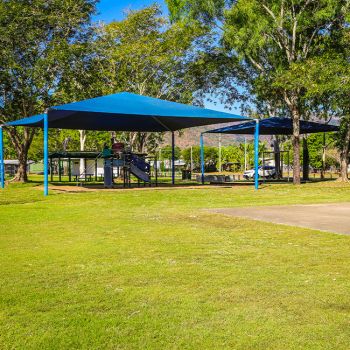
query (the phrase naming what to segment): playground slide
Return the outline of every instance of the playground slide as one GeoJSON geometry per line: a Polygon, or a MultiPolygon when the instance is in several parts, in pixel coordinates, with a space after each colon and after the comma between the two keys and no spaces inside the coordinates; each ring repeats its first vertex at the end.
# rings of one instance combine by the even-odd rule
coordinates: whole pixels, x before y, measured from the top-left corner
{"type": "Polygon", "coordinates": [[[131,162],[130,167],[130,172],[136,177],[142,181],[146,182],[150,182],[150,178],[148,174],[143,171],[133,164],[131,162]]]}

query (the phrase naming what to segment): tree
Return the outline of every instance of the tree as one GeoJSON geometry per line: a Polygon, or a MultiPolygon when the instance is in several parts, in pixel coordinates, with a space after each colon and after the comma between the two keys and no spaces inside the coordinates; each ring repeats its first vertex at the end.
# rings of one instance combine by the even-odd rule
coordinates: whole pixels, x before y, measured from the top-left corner
{"type": "MultiPolygon", "coordinates": [[[[209,146],[204,146],[204,163],[205,171],[215,171],[217,170],[216,166],[218,161],[218,148],[209,146]]],[[[201,166],[201,162],[200,147],[196,146],[192,148],[192,155],[193,167],[195,171],[200,171],[201,166]]],[[[189,166],[191,162],[191,148],[187,148],[182,151],[182,156],[187,166],[189,166]]]]}
{"type": "MultiPolygon", "coordinates": [[[[77,0],[73,2],[64,2],[60,0],[34,0],[30,1],[2,0],[0,4],[0,43],[1,47],[0,62],[0,122],[2,123],[44,112],[46,108],[58,101],[53,94],[67,65],[67,59],[73,42],[78,43],[85,40],[85,35],[90,23],[90,18],[95,9],[96,0],[77,0]]],[[[27,181],[26,165],[28,157],[28,151],[36,131],[30,128],[16,127],[18,128],[5,128],[15,150],[20,163],[16,177],[18,181],[27,181]]]]}
{"type": "MultiPolygon", "coordinates": [[[[108,58],[109,44],[102,31],[101,27],[94,26],[90,26],[88,31],[85,35],[84,40],[70,43],[70,49],[67,55],[63,72],[54,95],[56,99],[66,103],[92,98],[110,93],[112,85],[112,75],[108,58]]],[[[67,137],[71,140],[78,138],[79,143],[75,143],[75,150],[85,151],[86,149],[93,150],[101,150],[104,143],[110,143],[112,136],[109,132],[100,132],[87,130],[67,131],[62,131],[58,131],[62,138],[68,133],[71,134],[67,137]]],[[[80,159],[80,172],[83,173],[85,166],[84,159],[80,159]]]]}
{"type": "Polygon", "coordinates": [[[325,168],[329,168],[331,165],[335,166],[339,166],[339,162],[333,158],[327,157],[327,151],[334,149],[336,141],[337,136],[333,133],[329,133],[325,134],[312,134],[307,137],[308,148],[309,152],[309,164],[314,168],[318,169],[322,169],[322,166],[324,165],[325,168]],[[325,153],[325,164],[323,164],[323,155],[323,148],[325,153]]]}
{"type": "Polygon", "coordinates": [[[340,150],[340,154],[341,174],[341,179],[344,183],[349,181],[348,176],[349,155],[350,149],[350,114],[348,114],[342,118],[341,123],[340,136],[338,140],[338,147],[340,150]]]}
{"type": "MultiPolygon", "coordinates": [[[[222,163],[234,163],[239,164],[241,169],[244,169],[245,159],[245,145],[241,143],[237,145],[232,145],[222,148],[222,163]]],[[[248,168],[253,166],[254,160],[254,143],[250,142],[246,144],[247,166],[248,168]]],[[[261,152],[265,150],[264,144],[260,143],[259,146],[259,151],[261,152]]]]}
{"type": "Polygon", "coordinates": [[[323,114],[329,121],[333,118],[337,119],[340,123],[340,130],[337,134],[335,143],[339,151],[341,174],[340,180],[348,182],[348,170],[350,146],[350,107],[349,103],[350,87],[350,65],[348,60],[350,56],[350,47],[348,43],[349,29],[345,23],[344,27],[338,31],[337,36],[334,41],[337,45],[333,44],[332,52],[328,55],[309,59],[307,67],[293,66],[289,74],[285,76],[285,81],[292,86],[303,86],[306,91],[306,97],[312,101],[312,107],[315,114],[323,114]],[[301,79],[297,77],[296,71],[304,77],[301,79]]]}
{"type": "MultiPolygon", "coordinates": [[[[160,151],[159,160],[171,160],[172,158],[172,147],[171,145],[167,145],[167,146],[161,148],[160,151]]],[[[174,151],[175,160],[176,160],[180,159],[181,153],[181,149],[177,146],[175,146],[175,153],[174,151]]]]}
{"type": "MultiPolygon", "coordinates": [[[[193,41],[202,34],[196,27],[180,24],[170,25],[169,21],[161,15],[160,6],[154,5],[141,10],[129,12],[124,20],[111,23],[101,28],[101,35],[96,45],[106,46],[105,55],[106,59],[104,65],[108,82],[107,86],[110,93],[118,91],[127,91],[135,93],[178,102],[187,103],[194,102],[194,93],[197,89],[189,73],[189,63],[194,53],[193,41]]],[[[163,138],[163,133],[128,132],[119,134],[118,137],[130,144],[135,151],[142,152],[146,150],[153,153],[163,138]]]]}
{"type": "Polygon", "coordinates": [[[347,0],[239,0],[235,1],[215,0],[181,0],[167,0],[173,19],[178,20],[189,18],[194,19],[217,31],[221,41],[215,41],[221,44],[217,49],[220,54],[230,58],[236,67],[231,78],[240,79],[250,95],[261,101],[268,101],[286,108],[289,116],[293,119],[293,180],[294,184],[300,184],[300,121],[302,117],[307,118],[309,105],[305,99],[305,89],[296,87],[285,82],[284,77],[294,65],[307,66],[308,59],[326,54],[328,41],[333,32],[339,28],[339,24],[344,20],[342,15],[347,0]]]}

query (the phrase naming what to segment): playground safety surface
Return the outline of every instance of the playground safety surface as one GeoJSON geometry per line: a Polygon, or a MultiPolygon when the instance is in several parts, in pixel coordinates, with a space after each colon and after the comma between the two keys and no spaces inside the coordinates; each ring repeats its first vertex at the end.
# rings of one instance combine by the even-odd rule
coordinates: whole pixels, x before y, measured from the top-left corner
{"type": "Polygon", "coordinates": [[[244,217],[256,220],[274,223],[313,229],[330,232],[350,235],[350,202],[344,203],[328,203],[324,204],[269,206],[238,208],[215,209],[214,212],[237,217],[244,217]]]}

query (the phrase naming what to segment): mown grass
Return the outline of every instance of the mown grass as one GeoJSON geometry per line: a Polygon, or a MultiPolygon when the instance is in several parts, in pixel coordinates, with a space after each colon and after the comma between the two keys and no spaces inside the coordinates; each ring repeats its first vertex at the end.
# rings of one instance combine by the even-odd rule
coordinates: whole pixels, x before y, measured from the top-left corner
{"type": "Polygon", "coordinates": [[[294,186],[288,185],[269,185],[256,192],[251,187],[129,191],[53,194],[46,198],[33,185],[12,185],[0,194],[0,349],[348,349],[350,342],[350,266],[349,262],[350,237],[311,230],[271,224],[213,214],[203,209],[238,206],[350,201],[350,186],[333,183],[294,186]]]}

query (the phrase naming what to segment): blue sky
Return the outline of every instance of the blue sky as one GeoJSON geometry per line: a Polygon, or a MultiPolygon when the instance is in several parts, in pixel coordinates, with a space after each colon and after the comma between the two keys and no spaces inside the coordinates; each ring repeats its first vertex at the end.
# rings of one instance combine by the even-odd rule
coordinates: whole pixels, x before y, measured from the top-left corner
{"type": "Polygon", "coordinates": [[[98,6],[98,11],[99,13],[96,17],[97,20],[102,20],[108,22],[115,20],[119,20],[123,18],[123,12],[128,9],[137,10],[152,4],[155,3],[159,3],[166,12],[166,6],[164,0],[101,0],[98,6]]]}
{"type": "MultiPolygon", "coordinates": [[[[133,10],[137,10],[143,8],[152,4],[157,3],[161,5],[165,14],[167,12],[167,8],[164,0],[100,0],[100,2],[98,5],[98,13],[95,17],[95,20],[99,20],[103,21],[107,23],[115,20],[119,20],[123,19],[125,11],[132,9],[133,10]]],[[[215,110],[222,111],[226,111],[223,106],[223,105],[218,102],[217,104],[210,102],[206,102],[205,107],[215,110]]],[[[237,102],[232,108],[231,113],[240,114],[239,104],[237,102]]]]}

